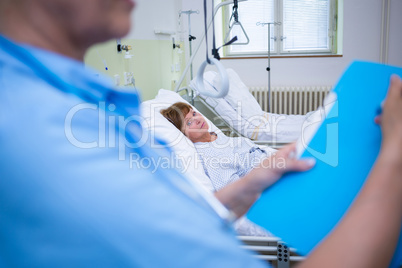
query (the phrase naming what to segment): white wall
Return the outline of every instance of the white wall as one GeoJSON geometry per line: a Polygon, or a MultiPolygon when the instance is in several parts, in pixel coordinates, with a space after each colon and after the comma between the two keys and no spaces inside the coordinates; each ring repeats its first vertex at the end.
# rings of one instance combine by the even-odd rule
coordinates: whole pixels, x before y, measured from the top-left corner
{"type": "MultiPolygon", "coordinates": [[[[346,67],[354,60],[360,60],[380,62],[380,54],[381,18],[382,1],[378,0],[344,0],[344,32],[343,57],[338,58],[279,58],[271,60],[271,82],[273,86],[284,85],[334,85],[346,67]]],[[[222,60],[223,65],[227,68],[233,68],[238,72],[244,82],[249,86],[262,86],[267,85],[267,73],[265,70],[267,63],[266,59],[239,59],[235,60],[222,60]]],[[[389,51],[389,64],[402,67],[402,32],[401,28],[402,24],[402,0],[391,0],[389,51]]],[[[203,15],[193,16],[192,25],[192,33],[198,38],[196,43],[197,45],[203,33],[203,15]]],[[[202,0],[182,0],[182,10],[190,9],[203,11],[202,0]]],[[[201,62],[205,60],[205,48],[203,45],[196,57],[194,69],[197,70],[201,62]]]]}
{"type": "Polygon", "coordinates": [[[390,29],[389,46],[389,50],[388,63],[392,65],[402,66],[402,0],[391,0],[390,13],[390,29]]]}
{"type": "MultiPolygon", "coordinates": [[[[343,57],[331,58],[332,57],[314,58],[277,58],[271,60],[271,82],[273,86],[284,85],[334,85],[346,67],[354,60],[362,60],[378,62],[380,58],[380,45],[382,0],[344,0],[343,57]]],[[[171,40],[170,36],[153,34],[156,28],[163,30],[178,30],[178,10],[199,10],[201,14],[191,15],[192,25],[192,34],[198,38],[193,43],[193,52],[200,41],[204,31],[203,16],[203,0],[137,0],[137,8],[133,14],[133,27],[127,38],[149,40],[171,40]]],[[[266,59],[237,59],[235,60],[222,60],[223,65],[228,68],[233,68],[238,72],[245,83],[250,86],[262,86],[267,85],[266,59]]],[[[389,49],[388,64],[402,66],[402,15],[402,0],[391,0],[390,19],[389,49]]],[[[203,44],[198,52],[194,65],[194,72],[198,71],[198,67],[205,59],[205,45],[203,44]]],[[[182,28],[187,31],[187,16],[182,16],[182,28]]],[[[177,35],[176,40],[180,37],[187,41],[187,32],[177,35]]],[[[211,37],[209,40],[211,45],[211,37]]]]}
{"type": "Polygon", "coordinates": [[[178,18],[178,12],[180,9],[181,1],[177,0],[136,0],[137,4],[136,8],[132,15],[132,26],[130,32],[126,38],[136,39],[151,40],[156,40],[171,39],[170,36],[162,35],[154,35],[154,29],[171,30],[176,30],[178,18]]]}

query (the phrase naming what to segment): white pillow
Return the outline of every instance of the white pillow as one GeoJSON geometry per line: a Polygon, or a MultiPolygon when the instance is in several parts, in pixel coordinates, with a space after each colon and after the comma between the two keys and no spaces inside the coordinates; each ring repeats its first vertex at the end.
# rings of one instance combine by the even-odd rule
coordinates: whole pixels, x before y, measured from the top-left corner
{"type": "MultiPolygon", "coordinates": [[[[166,108],[177,102],[184,102],[190,105],[187,101],[183,99],[180,95],[170,90],[160,89],[157,96],[153,100],[146,101],[141,104],[141,113],[145,121],[144,127],[153,135],[165,141],[173,150],[179,158],[183,160],[181,170],[187,177],[197,182],[210,191],[214,190],[211,181],[205,173],[196,150],[192,142],[160,113],[161,110],[166,108]]],[[[215,125],[206,118],[209,125],[209,130],[217,133],[221,132],[215,125]]],[[[198,112],[198,110],[194,107],[192,108],[198,112]]]]}
{"type": "MultiPolygon", "coordinates": [[[[207,97],[203,95],[200,95],[209,105],[213,107],[218,114],[232,127],[238,131],[243,135],[250,138],[250,129],[254,130],[257,127],[263,123],[265,125],[268,121],[263,111],[255,99],[248,90],[246,86],[240,81],[236,73],[231,69],[227,69],[230,82],[230,87],[228,95],[223,98],[217,98],[207,97]],[[244,94],[244,90],[246,90],[245,97],[243,97],[245,101],[240,101],[240,112],[236,111],[239,105],[230,104],[228,100],[229,98],[233,104],[234,102],[232,96],[235,96],[237,91],[237,87],[236,83],[240,83],[241,90],[244,94]]],[[[215,72],[209,71],[204,73],[204,85],[207,90],[216,90],[216,86],[213,85],[220,83],[216,81],[221,77],[215,72]]],[[[195,80],[194,78],[190,83],[190,87],[197,90],[195,80]]]]}
{"type": "MultiPolygon", "coordinates": [[[[248,119],[255,117],[259,117],[263,112],[260,106],[256,100],[249,91],[248,87],[243,83],[237,73],[232,69],[226,69],[229,80],[229,89],[228,94],[224,98],[236,111],[240,111],[241,117],[248,119]]],[[[208,81],[217,89],[220,85],[220,75],[215,75],[212,81],[208,81]]],[[[203,79],[208,79],[208,76],[203,79]]]]}

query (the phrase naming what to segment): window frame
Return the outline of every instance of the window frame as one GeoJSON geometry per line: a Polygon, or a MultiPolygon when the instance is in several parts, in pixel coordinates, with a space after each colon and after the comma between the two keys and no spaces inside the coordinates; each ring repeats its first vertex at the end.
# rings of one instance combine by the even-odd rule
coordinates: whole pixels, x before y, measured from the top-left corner
{"type": "MultiPolygon", "coordinates": [[[[329,44],[329,48],[325,49],[307,50],[294,50],[286,51],[283,47],[283,42],[280,37],[283,36],[283,0],[274,0],[274,21],[281,23],[273,25],[274,31],[277,34],[272,38],[276,37],[274,49],[271,48],[270,56],[276,58],[294,56],[327,56],[340,55],[336,53],[338,48],[337,42],[338,38],[338,0],[330,0],[329,21],[328,26],[329,44]]],[[[223,48],[223,57],[229,58],[266,57],[268,54],[267,50],[255,51],[231,52],[229,46],[223,48]]],[[[221,27],[222,31],[222,43],[227,33],[227,27],[225,27],[232,13],[232,5],[224,7],[222,14],[222,23],[221,27]]],[[[271,31],[271,37],[272,35],[272,29],[271,31]]],[[[239,5],[241,5],[240,1],[239,5]]]]}

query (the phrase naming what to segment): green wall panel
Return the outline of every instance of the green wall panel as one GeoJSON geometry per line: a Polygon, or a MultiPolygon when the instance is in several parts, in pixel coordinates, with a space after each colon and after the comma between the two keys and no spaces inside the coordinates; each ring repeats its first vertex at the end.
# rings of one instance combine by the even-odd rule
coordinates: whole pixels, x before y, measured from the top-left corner
{"type": "Polygon", "coordinates": [[[162,88],[171,90],[175,80],[178,80],[184,68],[184,52],[180,53],[178,49],[173,49],[171,40],[148,40],[122,39],[122,45],[130,45],[132,49],[129,54],[134,55],[129,59],[125,59],[125,52],[117,53],[117,44],[115,40],[93,46],[88,51],[85,57],[85,64],[108,76],[113,80],[115,75],[120,75],[120,86],[124,86],[124,72],[132,72],[135,79],[135,83],[141,94],[143,100],[151,99],[156,96],[158,90],[162,88]],[[103,61],[105,61],[108,68],[106,72],[103,61]]]}

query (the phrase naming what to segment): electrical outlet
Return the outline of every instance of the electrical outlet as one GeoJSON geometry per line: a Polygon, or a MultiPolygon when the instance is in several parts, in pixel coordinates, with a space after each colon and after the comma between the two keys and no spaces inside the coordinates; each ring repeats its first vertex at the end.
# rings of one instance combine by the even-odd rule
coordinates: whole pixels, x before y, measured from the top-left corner
{"type": "Polygon", "coordinates": [[[132,72],[124,72],[124,84],[125,86],[132,85],[132,82],[134,78],[134,76],[132,72]]]}
{"type": "Polygon", "coordinates": [[[174,90],[176,86],[176,82],[178,82],[176,80],[172,80],[171,83],[171,89],[174,90]]]}

